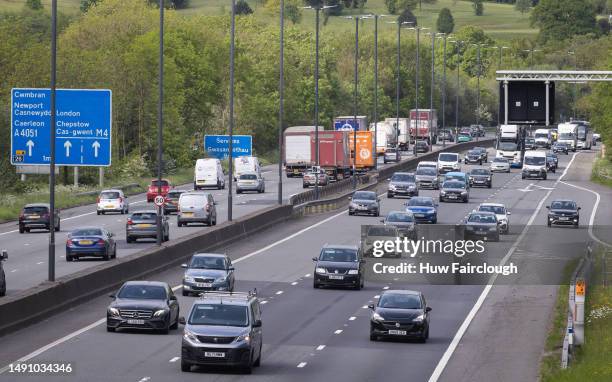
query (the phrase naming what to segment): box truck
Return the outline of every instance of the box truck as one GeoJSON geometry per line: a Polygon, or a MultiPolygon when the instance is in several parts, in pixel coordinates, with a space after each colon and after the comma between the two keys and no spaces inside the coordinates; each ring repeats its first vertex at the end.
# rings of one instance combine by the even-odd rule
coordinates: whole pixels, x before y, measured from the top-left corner
{"type": "Polygon", "coordinates": [[[406,150],[408,148],[408,144],[410,139],[409,128],[409,119],[400,117],[399,120],[399,126],[394,126],[397,125],[398,119],[396,118],[385,118],[385,122],[390,123],[395,129],[396,127],[395,133],[397,137],[397,143],[398,147],[402,150],[406,150]]]}
{"type": "MultiPolygon", "coordinates": [[[[315,126],[292,126],[284,130],[284,164],[287,177],[298,177],[303,176],[304,172],[314,164],[314,161],[311,152],[310,133],[315,131],[315,126]]],[[[319,133],[325,131],[323,127],[319,125],[319,133]]]]}
{"type": "Polygon", "coordinates": [[[356,157],[355,165],[356,170],[361,172],[370,170],[374,168],[377,157],[374,153],[375,153],[373,140],[374,136],[374,131],[356,131],[357,139],[356,156],[353,153],[354,145],[353,132],[349,132],[349,149],[351,153],[351,160],[356,157]]]}
{"type": "Polygon", "coordinates": [[[357,126],[357,131],[367,131],[368,127],[368,122],[366,116],[357,116],[356,123],[355,122],[355,116],[339,116],[334,118],[333,125],[333,130],[353,130],[353,126],[357,126]]]}
{"type": "MultiPolygon", "coordinates": [[[[396,131],[392,124],[385,121],[380,122],[376,123],[376,151],[379,156],[385,153],[387,147],[396,147],[397,143],[396,137],[397,139],[396,131]]],[[[374,132],[375,128],[375,124],[373,122],[370,126],[370,131],[374,132]]]]}
{"type": "MultiPolygon", "coordinates": [[[[325,131],[319,133],[319,166],[329,175],[332,180],[340,180],[350,175],[352,165],[350,156],[349,141],[349,131],[325,131]]],[[[311,150],[311,158],[316,158],[316,149],[315,132],[310,132],[311,150]]]]}
{"type": "Polygon", "coordinates": [[[428,145],[434,144],[437,142],[438,130],[438,121],[436,109],[418,109],[418,116],[416,108],[410,111],[410,141],[414,142],[416,136],[416,140],[423,140],[427,141],[428,145]],[[431,125],[429,124],[431,119],[431,125]]]}
{"type": "Polygon", "coordinates": [[[568,148],[575,152],[577,147],[577,143],[578,125],[575,123],[562,123],[558,125],[558,137],[557,142],[568,144],[568,148]]]}

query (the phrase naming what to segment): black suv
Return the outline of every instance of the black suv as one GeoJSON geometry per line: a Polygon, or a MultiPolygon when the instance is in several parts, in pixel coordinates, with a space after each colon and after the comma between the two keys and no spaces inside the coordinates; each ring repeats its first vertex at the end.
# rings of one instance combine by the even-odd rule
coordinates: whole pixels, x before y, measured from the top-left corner
{"type": "Polygon", "coordinates": [[[364,265],[365,261],[362,258],[359,248],[355,246],[343,245],[325,245],[322,249],[319,256],[312,259],[315,263],[315,268],[313,285],[315,289],[325,285],[334,286],[339,286],[352,287],[357,290],[363,288],[364,284],[364,265]]]}
{"type": "MultiPolygon", "coordinates": [[[[32,229],[36,228],[50,230],[50,205],[45,203],[34,203],[25,205],[19,216],[19,233],[29,232],[32,229]]],[[[60,231],[60,217],[59,210],[56,209],[54,215],[55,227],[55,231],[60,231]]]]}
{"type": "Polygon", "coordinates": [[[550,205],[545,207],[549,210],[547,220],[547,224],[549,227],[553,224],[559,224],[572,225],[577,228],[579,225],[579,210],[582,208],[577,206],[576,202],[569,200],[554,200],[550,205]]]}
{"type": "Polygon", "coordinates": [[[7,295],[6,294],[6,279],[4,271],[2,262],[8,259],[8,255],[6,250],[2,250],[0,254],[0,297],[7,295]]]}
{"type": "Polygon", "coordinates": [[[262,327],[260,303],[255,293],[223,292],[206,292],[193,304],[187,319],[181,317],[180,322],[185,325],[181,347],[181,371],[190,372],[192,366],[226,366],[239,367],[247,373],[251,373],[253,367],[259,367],[261,362],[262,348],[262,327]]]}
{"type": "Polygon", "coordinates": [[[372,311],[370,322],[370,340],[375,341],[381,338],[389,338],[406,339],[415,338],[425,343],[429,336],[429,312],[432,310],[427,305],[425,298],[421,292],[406,290],[387,290],[382,293],[376,305],[372,303],[368,306],[372,311]]]}
{"type": "Polygon", "coordinates": [[[110,295],[114,300],[107,309],[107,331],[113,332],[117,329],[142,329],[157,330],[164,334],[168,333],[170,329],[177,329],[179,321],[179,305],[177,299],[169,285],[165,282],[147,281],[127,281],[120,289],[116,295],[110,295]]]}

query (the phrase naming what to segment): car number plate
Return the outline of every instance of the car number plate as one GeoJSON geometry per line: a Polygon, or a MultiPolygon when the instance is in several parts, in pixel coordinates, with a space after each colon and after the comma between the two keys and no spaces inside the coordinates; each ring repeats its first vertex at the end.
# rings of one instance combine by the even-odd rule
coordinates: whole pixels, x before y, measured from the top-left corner
{"type": "Polygon", "coordinates": [[[294,169],[293,172],[294,174],[298,174],[299,172],[299,170],[298,169],[294,169]]]}
{"type": "Polygon", "coordinates": [[[560,217],[559,220],[561,220],[566,221],[570,219],[567,217],[560,217]]]}
{"type": "Polygon", "coordinates": [[[205,288],[210,288],[212,285],[212,283],[196,283],[196,287],[205,288]]]}
{"type": "Polygon", "coordinates": [[[151,227],[154,225],[150,224],[136,224],[136,227],[143,228],[151,227]]]}
{"type": "Polygon", "coordinates": [[[225,357],[225,353],[223,352],[206,352],[204,353],[205,357],[219,358],[223,358],[225,357]]]}
{"type": "Polygon", "coordinates": [[[33,219],[38,219],[41,217],[38,215],[29,215],[28,218],[33,219]]]}
{"type": "Polygon", "coordinates": [[[389,330],[389,334],[392,335],[406,335],[407,333],[407,331],[401,330],[389,330]]]}
{"type": "Polygon", "coordinates": [[[367,210],[367,207],[363,206],[358,206],[357,209],[360,210],[367,210]]]}
{"type": "Polygon", "coordinates": [[[421,213],[418,213],[413,215],[416,217],[424,217],[425,215],[421,213]]]}
{"type": "Polygon", "coordinates": [[[127,322],[128,324],[137,325],[144,325],[144,320],[140,319],[128,319],[127,322]]]}
{"type": "Polygon", "coordinates": [[[331,275],[330,274],[329,279],[338,280],[343,280],[343,276],[339,275],[331,275]]]}
{"type": "Polygon", "coordinates": [[[79,244],[84,245],[89,245],[93,244],[93,241],[89,240],[81,240],[80,239],[79,244]]]}
{"type": "Polygon", "coordinates": [[[452,199],[456,199],[458,197],[456,195],[450,194],[452,195],[448,195],[448,198],[452,199]]]}
{"type": "Polygon", "coordinates": [[[110,204],[106,205],[105,204],[105,208],[110,209],[114,208],[114,205],[110,204]]]}
{"type": "Polygon", "coordinates": [[[191,212],[185,212],[182,214],[186,217],[190,217],[194,214],[191,212]]]}

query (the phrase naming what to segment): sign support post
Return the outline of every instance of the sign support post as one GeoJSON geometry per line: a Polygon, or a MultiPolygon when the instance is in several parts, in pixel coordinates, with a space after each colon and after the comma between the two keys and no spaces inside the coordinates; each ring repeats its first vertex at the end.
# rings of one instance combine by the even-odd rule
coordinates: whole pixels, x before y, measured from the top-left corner
{"type": "Polygon", "coordinates": [[[50,164],[49,187],[50,206],[49,217],[49,227],[50,232],[49,237],[48,262],[48,280],[52,282],[55,281],[55,192],[55,130],[56,108],[56,58],[57,48],[56,44],[57,36],[57,0],[52,0],[51,9],[51,82],[50,113],[51,111],[50,135],[50,164]]]}

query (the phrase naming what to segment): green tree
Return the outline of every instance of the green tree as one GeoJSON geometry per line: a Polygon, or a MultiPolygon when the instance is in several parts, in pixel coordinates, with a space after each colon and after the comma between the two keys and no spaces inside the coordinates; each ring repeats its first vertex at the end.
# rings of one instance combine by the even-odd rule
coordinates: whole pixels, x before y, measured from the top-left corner
{"type": "Polygon", "coordinates": [[[437,20],[436,25],[438,32],[449,34],[453,32],[455,24],[454,19],[451,12],[448,8],[442,8],[438,16],[437,20]]]}
{"type": "Polygon", "coordinates": [[[41,0],[27,0],[26,3],[26,7],[27,7],[33,10],[39,10],[43,9],[43,4],[42,6],[41,0]]]}
{"type": "Polygon", "coordinates": [[[565,40],[575,35],[591,33],[595,33],[596,29],[595,9],[592,4],[581,0],[541,0],[533,10],[531,16],[531,25],[540,28],[538,39],[543,43],[553,40],[565,40]]]}
{"type": "Polygon", "coordinates": [[[90,9],[89,8],[97,4],[99,0],[81,0],[80,4],[80,8],[81,12],[85,13],[86,12],[90,9]]]}
{"type": "Polygon", "coordinates": [[[601,35],[606,35],[610,34],[610,27],[611,29],[610,23],[607,18],[602,18],[597,20],[597,24],[598,32],[601,35]]]}
{"type": "Polygon", "coordinates": [[[238,0],[235,5],[235,11],[236,15],[248,15],[253,13],[253,11],[250,6],[246,0],[238,0]]]}
{"type": "Polygon", "coordinates": [[[401,13],[399,17],[398,18],[398,22],[401,23],[407,22],[412,23],[415,25],[417,24],[417,19],[410,9],[406,8],[401,12],[401,13]]]}
{"type": "Polygon", "coordinates": [[[484,13],[484,8],[483,1],[481,0],[473,0],[473,5],[474,11],[476,16],[482,16],[484,13]]]}
{"type": "Polygon", "coordinates": [[[531,9],[532,1],[530,0],[516,0],[515,7],[515,9],[523,14],[529,11],[530,7],[531,9]]]}
{"type": "Polygon", "coordinates": [[[416,8],[418,0],[385,0],[385,4],[389,13],[394,14],[403,12],[406,9],[413,10],[416,8]]]}

